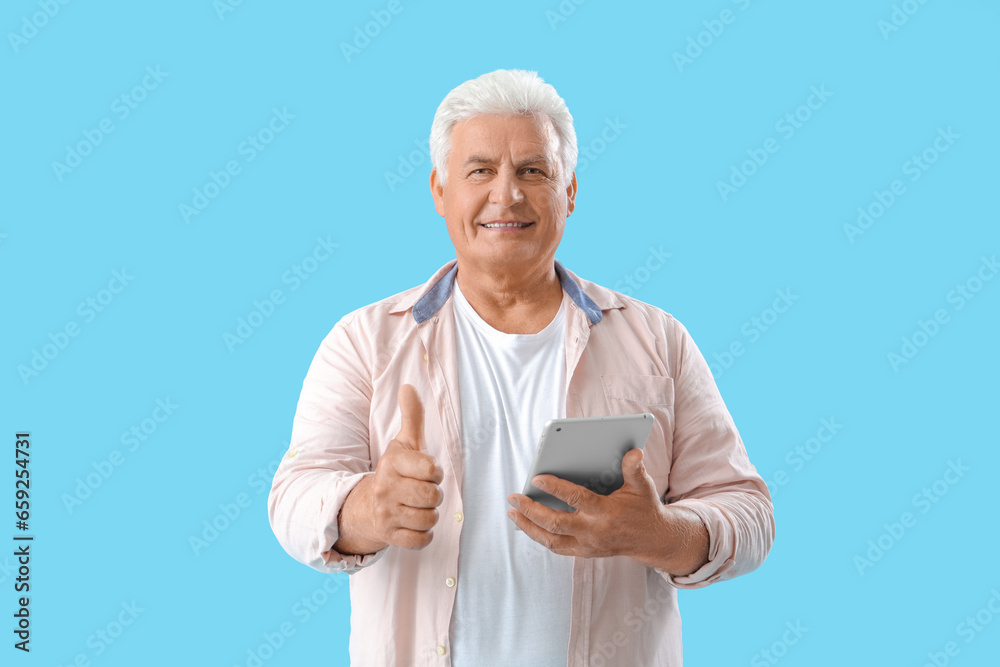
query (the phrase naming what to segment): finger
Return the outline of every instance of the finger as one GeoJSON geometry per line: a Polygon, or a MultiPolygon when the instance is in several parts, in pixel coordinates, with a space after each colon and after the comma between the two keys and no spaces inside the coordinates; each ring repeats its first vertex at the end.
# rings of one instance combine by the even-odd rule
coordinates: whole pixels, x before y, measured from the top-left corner
{"type": "Polygon", "coordinates": [[[509,517],[522,532],[536,542],[553,552],[562,555],[567,555],[573,538],[565,535],[555,534],[547,530],[532,520],[523,512],[511,509],[507,513],[509,517]]]}
{"type": "MultiPolygon", "coordinates": [[[[434,456],[423,452],[405,449],[405,444],[403,449],[395,452],[392,458],[392,467],[397,476],[440,484],[443,480],[443,470],[436,460],[434,456]]],[[[401,442],[397,439],[392,442],[401,442]]]]}
{"type": "Polygon", "coordinates": [[[623,458],[622,463],[622,470],[625,483],[631,487],[645,489],[649,484],[649,478],[645,470],[643,450],[635,448],[628,451],[623,458]]]}
{"type": "Polygon", "coordinates": [[[533,540],[547,547],[550,542],[545,536],[550,535],[545,531],[528,519],[520,512],[514,509],[508,509],[507,514],[508,518],[525,534],[533,540]]]}
{"type": "Polygon", "coordinates": [[[599,502],[598,495],[585,487],[549,474],[535,476],[531,483],[541,490],[565,502],[576,509],[590,510],[595,508],[599,502]]]}
{"type": "Polygon", "coordinates": [[[389,534],[387,541],[394,545],[410,549],[422,549],[429,545],[433,538],[433,531],[416,531],[404,528],[397,528],[389,534]]]}
{"type": "MultiPolygon", "coordinates": [[[[574,525],[575,513],[552,509],[521,494],[511,494],[508,499],[513,498],[517,503],[516,510],[546,532],[559,535],[572,535],[576,532],[574,525]]],[[[528,531],[522,525],[522,530],[528,531]]]]}
{"type": "Polygon", "coordinates": [[[425,450],[423,434],[423,406],[415,388],[411,385],[405,384],[400,387],[398,394],[398,400],[401,417],[401,424],[399,433],[396,438],[405,448],[417,450],[425,450]]]}
{"type": "Polygon", "coordinates": [[[400,528],[416,532],[426,532],[433,528],[439,520],[440,513],[435,509],[421,509],[399,505],[395,511],[397,529],[400,528]]]}
{"type": "Polygon", "coordinates": [[[397,502],[404,506],[415,508],[436,508],[443,502],[443,492],[438,484],[407,477],[400,477],[394,485],[394,496],[397,502]]]}

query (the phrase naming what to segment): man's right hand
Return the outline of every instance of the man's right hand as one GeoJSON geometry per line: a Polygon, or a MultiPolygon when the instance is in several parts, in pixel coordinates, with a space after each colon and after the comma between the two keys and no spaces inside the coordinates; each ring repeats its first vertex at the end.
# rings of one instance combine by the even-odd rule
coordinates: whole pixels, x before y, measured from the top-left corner
{"type": "Polygon", "coordinates": [[[432,529],[439,519],[438,507],[444,499],[440,485],[443,480],[443,471],[431,454],[427,454],[423,434],[423,407],[415,388],[407,384],[400,387],[398,398],[401,420],[400,432],[389,444],[380,458],[368,491],[369,515],[375,538],[384,543],[412,549],[421,549],[429,544],[433,537],[432,529]]]}

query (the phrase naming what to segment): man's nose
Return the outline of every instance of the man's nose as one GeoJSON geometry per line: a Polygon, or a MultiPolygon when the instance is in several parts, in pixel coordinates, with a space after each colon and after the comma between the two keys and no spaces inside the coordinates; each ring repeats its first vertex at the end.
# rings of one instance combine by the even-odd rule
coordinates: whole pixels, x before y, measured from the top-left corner
{"type": "Polygon", "coordinates": [[[523,194],[520,189],[515,174],[505,170],[499,173],[493,184],[490,197],[490,202],[505,207],[509,207],[523,200],[523,194]]]}

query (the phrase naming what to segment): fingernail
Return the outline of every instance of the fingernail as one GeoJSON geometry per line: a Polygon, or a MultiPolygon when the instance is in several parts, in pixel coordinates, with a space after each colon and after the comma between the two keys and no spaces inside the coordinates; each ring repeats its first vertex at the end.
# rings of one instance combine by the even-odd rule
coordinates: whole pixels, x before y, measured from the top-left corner
{"type": "MultiPolygon", "coordinates": [[[[516,508],[519,506],[518,499],[514,496],[509,496],[508,498],[508,502],[511,506],[516,508]]],[[[508,512],[509,516],[513,512],[508,512]]]]}
{"type": "Polygon", "coordinates": [[[517,513],[513,510],[508,510],[507,515],[511,520],[515,520],[516,514],[517,513]]]}
{"type": "Polygon", "coordinates": [[[537,481],[533,481],[534,486],[535,486],[540,489],[544,489],[545,487],[545,482],[543,478],[537,478],[536,477],[537,481]]]}

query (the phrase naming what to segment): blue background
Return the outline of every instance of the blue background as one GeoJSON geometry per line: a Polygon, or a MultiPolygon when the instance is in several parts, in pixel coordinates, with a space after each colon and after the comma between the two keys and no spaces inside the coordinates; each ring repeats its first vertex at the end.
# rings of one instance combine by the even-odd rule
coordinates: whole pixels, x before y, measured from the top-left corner
{"type": "Polygon", "coordinates": [[[461,82],[497,68],[535,69],[564,96],[590,159],[578,170],[579,196],[557,257],[580,276],[620,290],[631,276],[634,295],[673,314],[686,325],[710,362],[754,464],[774,488],[777,538],[767,563],[750,576],[680,595],[688,665],[923,665],[955,641],[948,665],[995,665],[1000,649],[1000,618],[961,632],[999,589],[995,498],[999,280],[976,282],[1000,248],[996,202],[1000,8],[987,0],[895,4],[888,0],[801,4],[788,0],[690,3],[510,2],[500,5],[400,1],[398,14],[385,14],[387,3],[243,3],[223,12],[208,1],[147,4],[15,0],[3,8],[3,200],[0,245],[4,313],[0,433],[8,440],[2,540],[13,546],[13,440],[18,429],[32,432],[32,652],[13,650],[14,558],[0,556],[5,664],[69,665],[81,655],[95,665],[243,665],[284,622],[295,630],[265,665],[348,664],[349,604],[346,575],[325,576],[293,561],[278,545],[266,520],[267,487],[287,443],[302,379],[321,340],[344,313],[425,281],[454,251],[428,192],[429,161],[422,149],[440,99],[461,82]],[[228,346],[224,337],[276,288],[285,299],[243,343],[228,346]],[[844,230],[897,178],[906,189],[861,235],[844,230]],[[180,213],[231,159],[240,168],[196,216],[180,213]],[[114,126],[70,172],[53,168],[103,120],[114,126]],[[339,246],[297,287],[286,273],[313,253],[319,236],[339,246]],[[252,160],[240,144],[267,127],[276,110],[295,115],[252,160]],[[178,406],[132,451],[120,438],[153,416],[159,398],[178,406]],[[97,638],[132,603],[142,611],[111,644],[97,638]],[[906,163],[926,150],[936,161],[914,181],[906,163]],[[718,187],[736,167],[752,174],[724,198],[718,187]],[[743,163],[771,137],[779,148],[761,166],[743,163]],[[798,297],[784,314],[769,313],[779,289],[798,297]],[[88,477],[101,483],[77,504],[65,502],[88,477]],[[824,418],[843,425],[826,443],[814,441],[824,418]],[[905,338],[920,345],[905,363],[890,363],[905,338]],[[647,271],[651,247],[671,254],[660,270],[647,271]],[[107,478],[92,476],[117,449],[122,457],[107,478]],[[130,278],[120,293],[102,292],[122,269],[130,278]],[[805,118],[791,135],[777,124],[789,113],[805,118]],[[391,22],[360,39],[374,12],[391,22]],[[948,151],[936,155],[933,141],[951,128],[948,151]],[[958,308],[956,286],[979,290],[958,308]],[[812,86],[832,95],[808,109],[812,86]],[[610,122],[621,128],[610,143],[598,139],[610,122]],[[212,521],[226,528],[197,548],[212,521]],[[941,308],[948,320],[936,328],[925,324],[941,308]],[[947,483],[949,462],[968,469],[947,483]],[[901,534],[894,526],[907,511],[914,518],[901,534]],[[108,302],[90,314],[87,298],[108,302]],[[59,337],[72,321],[79,335],[59,337]],[[724,356],[735,341],[743,355],[724,356]]]}

